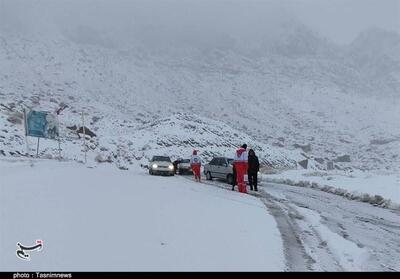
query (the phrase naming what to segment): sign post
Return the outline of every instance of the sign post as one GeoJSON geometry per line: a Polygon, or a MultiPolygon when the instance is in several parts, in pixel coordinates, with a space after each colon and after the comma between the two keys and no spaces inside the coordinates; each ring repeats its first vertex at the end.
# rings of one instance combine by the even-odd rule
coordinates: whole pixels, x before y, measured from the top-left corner
{"type": "Polygon", "coordinates": [[[82,110],[82,122],[83,134],[83,138],[84,152],[85,154],[84,159],[85,165],[87,162],[87,152],[86,141],[85,124],[84,117],[84,113],[82,110]]]}
{"type": "Polygon", "coordinates": [[[58,144],[59,158],[60,162],[62,158],[61,153],[61,146],[60,137],[58,137],[58,144]]]}
{"type": "Polygon", "coordinates": [[[26,149],[27,155],[29,158],[30,154],[29,145],[28,138],[28,134],[26,116],[26,111],[25,107],[23,111],[24,123],[25,136],[26,144],[26,149]]]}
{"type": "Polygon", "coordinates": [[[37,152],[36,157],[38,157],[39,153],[39,145],[40,137],[38,137],[37,140],[37,152]]]}

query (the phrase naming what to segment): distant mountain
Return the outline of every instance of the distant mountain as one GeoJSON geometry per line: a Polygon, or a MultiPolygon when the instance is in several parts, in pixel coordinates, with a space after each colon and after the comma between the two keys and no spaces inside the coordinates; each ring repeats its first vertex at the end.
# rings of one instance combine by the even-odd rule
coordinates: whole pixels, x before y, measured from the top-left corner
{"type": "Polygon", "coordinates": [[[348,51],[348,55],[354,69],[358,70],[361,76],[369,90],[369,92],[381,97],[393,96],[400,97],[400,34],[397,33],[379,29],[369,29],[360,34],[349,47],[348,51]]]}
{"type": "MultiPolygon", "coordinates": [[[[398,77],[397,34],[377,31],[364,33],[348,48],[337,47],[303,25],[291,22],[272,33],[262,32],[258,41],[252,42],[247,46],[233,36],[222,37],[217,46],[209,44],[205,47],[197,47],[193,44],[172,45],[147,48],[139,42],[122,49],[106,44],[107,40],[102,34],[100,44],[95,36],[79,43],[69,37],[56,36],[46,39],[42,37],[20,37],[16,35],[0,35],[0,103],[8,107],[12,104],[19,112],[25,106],[53,110],[62,102],[69,104],[69,110],[62,118],[64,125],[80,124],[80,112],[86,111],[90,118],[99,116],[102,120],[92,124],[103,139],[112,139],[114,148],[125,142],[124,136],[136,138],[143,132],[144,137],[139,141],[152,140],[151,130],[156,137],[165,126],[157,124],[149,127],[149,123],[161,121],[179,113],[192,115],[194,119],[211,119],[225,124],[242,137],[259,144],[265,152],[265,161],[269,158],[268,154],[288,154],[274,161],[291,162],[307,157],[334,160],[343,155],[349,155],[352,161],[346,165],[363,169],[396,169],[400,164],[400,152],[397,147],[400,130],[398,123],[400,87],[398,77]]],[[[7,132],[0,132],[0,144],[10,146],[9,136],[22,135],[22,127],[7,121],[7,109],[0,107],[7,132]]],[[[228,140],[221,135],[221,141],[237,144],[231,132],[228,140]]],[[[206,138],[200,137],[198,146],[207,146],[206,138]]],[[[94,151],[101,147],[101,143],[94,142],[94,151]]],[[[202,120],[201,127],[206,127],[207,120],[202,120]]],[[[142,148],[133,144],[132,151],[142,148]]],[[[17,140],[19,146],[23,149],[23,141],[17,140]]],[[[220,125],[210,124],[211,130],[220,125]]],[[[184,121],[180,119],[177,123],[182,126],[184,121]]],[[[74,146],[80,148],[78,140],[74,146]]]]}
{"type": "Polygon", "coordinates": [[[389,31],[382,29],[376,28],[372,28],[364,31],[353,41],[349,48],[349,51],[352,56],[362,58],[360,57],[369,58],[366,60],[359,59],[359,62],[362,63],[367,64],[371,58],[373,61],[384,56],[391,60],[396,61],[400,61],[400,34],[393,31],[389,31]]]}

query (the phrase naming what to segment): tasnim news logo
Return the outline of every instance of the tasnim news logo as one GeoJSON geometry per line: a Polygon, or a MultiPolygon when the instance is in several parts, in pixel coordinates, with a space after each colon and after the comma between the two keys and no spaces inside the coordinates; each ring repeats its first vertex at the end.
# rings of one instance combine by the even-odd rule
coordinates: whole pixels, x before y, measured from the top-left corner
{"type": "Polygon", "coordinates": [[[36,244],[32,246],[27,246],[23,245],[20,243],[19,242],[16,244],[18,248],[16,251],[16,255],[19,259],[27,261],[30,261],[30,256],[27,251],[36,251],[34,250],[41,251],[43,248],[43,240],[36,240],[36,244]]]}

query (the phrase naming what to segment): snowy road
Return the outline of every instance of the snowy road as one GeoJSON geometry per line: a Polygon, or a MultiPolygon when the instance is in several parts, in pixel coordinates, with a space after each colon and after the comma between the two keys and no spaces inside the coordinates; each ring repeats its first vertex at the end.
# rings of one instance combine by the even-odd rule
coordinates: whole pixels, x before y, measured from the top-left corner
{"type": "MultiPolygon", "coordinates": [[[[262,200],[277,222],[284,244],[286,263],[286,269],[290,271],[315,270],[334,271],[348,270],[357,271],[400,271],[400,212],[393,211],[372,206],[367,204],[345,199],[339,196],[317,190],[277,184],[263,183],[259,193],[250,192],[262,200]]],[[[229,190],[230,186],[223,183],[206,181],[209,183],[229,190]]]]}

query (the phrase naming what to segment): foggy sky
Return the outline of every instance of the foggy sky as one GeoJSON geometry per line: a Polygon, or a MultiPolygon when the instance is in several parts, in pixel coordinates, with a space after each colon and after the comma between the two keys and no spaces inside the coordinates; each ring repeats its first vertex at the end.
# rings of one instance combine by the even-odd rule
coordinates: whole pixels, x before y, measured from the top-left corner
{"type": "Polygon", "coordinates": [[[26,34],[39,33],[50,36],[58,32],[72,37],[80,36],[90,40],[91,36],[110,38],[116,43],[135,39],[153,41],[156,45],[160,40],[173,41],[180,41],[191,40],[200,44],[215,40],[223,36],[244,41],[248,41],[267,36],[273,36],[277,26],[287,21],[298,20],[337,44],[348,44],[363,30],[372,27],[378,27],[389,30],[400,32],[400,0],[394,0],[0,0],[0,31],[26,34]]]}
{"type": "Polygon", "coordinates": [[[345,44],[349,43],[362,31],[366,29],[376,27],[400,33],[400,0],[289,0],[285,5],[298,17],[305,23],[333,41],[340,44],[345,44]]]}

